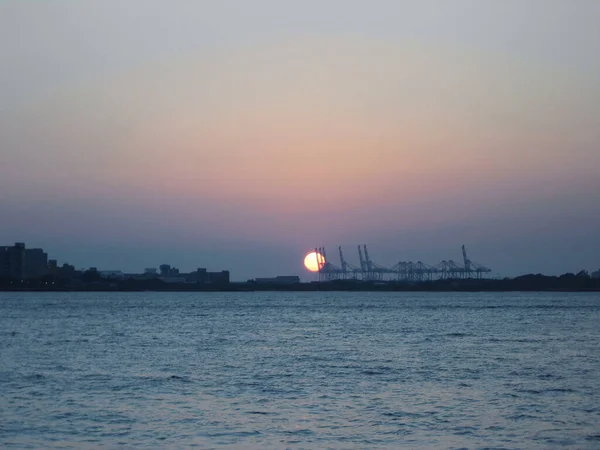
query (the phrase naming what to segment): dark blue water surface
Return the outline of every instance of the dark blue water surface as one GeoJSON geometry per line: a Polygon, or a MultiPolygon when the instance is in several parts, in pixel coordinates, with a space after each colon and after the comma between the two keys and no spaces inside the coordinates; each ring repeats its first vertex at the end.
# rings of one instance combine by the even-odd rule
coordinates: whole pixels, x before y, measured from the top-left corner
{"type": "Polygon", "coordinates": [[[600,448],[600,298],[599,294],[313,293],[0,293],[0,448],[110,448],[118,446],[149,448],[401,448],[600,448]]]}

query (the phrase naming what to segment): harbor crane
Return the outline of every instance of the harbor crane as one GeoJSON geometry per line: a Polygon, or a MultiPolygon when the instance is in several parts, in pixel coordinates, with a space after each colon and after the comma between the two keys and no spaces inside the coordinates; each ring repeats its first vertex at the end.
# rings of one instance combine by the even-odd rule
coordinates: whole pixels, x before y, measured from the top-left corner
{"type": "Polygon", "coordinates": [[[481,279],[486,274],[492,272],[489,268],[474,262],[468,257],[465,245],[461,246],[463,263],[459,264],[452,260],[444,260],[433,267],[422,262],[401,261],[388,268],[375,263],[371,260],[367,246],[357,245],[360,267],[355,267],[346,261],[342,247],[338,247],[340,263],[339,267],[328,261],[325,247],[315,248],[319,270],[319,281],[327,281],[351,279],[356,280],[360,278],[363,281],[373,281],[394,280],[400,282],[423,282],[435,279],[468,279],[472,278],[481,279]]]}

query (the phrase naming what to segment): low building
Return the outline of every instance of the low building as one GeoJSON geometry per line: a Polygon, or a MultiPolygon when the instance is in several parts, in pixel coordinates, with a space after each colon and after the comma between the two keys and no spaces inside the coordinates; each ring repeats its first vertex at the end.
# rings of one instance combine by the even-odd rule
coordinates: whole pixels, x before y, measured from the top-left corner
{"type": "Polygon", "coordinates": [[[78,273],[74,266],[67,263],[64,263],[58,270],[58,274],[61,278],[68,279],[73,279],[77,274],[78,273]]]}
{"type": "Polygon", "coordinates": [[[100,271],[100,276],[104,279],[118,280],[122,280],[125,278],[125,274],[122,271],[118,270],[102,270],[104,271],[100,271]]]}
{"type": "Polygon", "coordinates": [[[185,278],[180,276],[160,276],[158,279],[163,282],[166,283],[172,284],[177,283],[185,283],[185,278]]]}
{"type": "Polygon", "coordinates": [[[221,284],[225,284],[229,283],[230,279],[230,275],[229,271],[213,272],[208,272],[206,268],[199,268],[195,271],[190,273],[185,276],[185,281],[189,283],[212,284],[216,283],[221,284]]]}
{"type": "Polygon", "coordinates": [[[255,281],[256,284],[282,285],[292,285],[300,283],[300,278],[297,276],[278,276],[273,278],[256,278],[255,281]]]}
{"type": "Polygon", "coordinates": [[[179,274],[179,269],[175,268],[168,264],[163,264],[159,266],[160,270],[160,273],[161,277],[177,277],[179,274]]]}
{"type": "Polygon", "coordinates": [[[65,263],[61,266],[58,265],[58,261],[54,259],[48,260],[48,274],[54,277],[59,278],[66,279],[70,279],[74,277],[76,272],[75,267],[65,263]]]}

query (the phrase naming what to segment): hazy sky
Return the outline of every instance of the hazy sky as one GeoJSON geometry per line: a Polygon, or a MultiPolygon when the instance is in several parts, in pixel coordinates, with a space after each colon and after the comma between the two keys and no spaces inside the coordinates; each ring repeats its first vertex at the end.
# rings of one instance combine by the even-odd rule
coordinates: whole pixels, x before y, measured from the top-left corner
{"type": "Polygon", "coordinates": [[[600,0],[285,1],[281,0],[225,1],[132,0],[10,1],[0,1],[0,245],[20,241],[47,249],[51,257],[83,267],[137,271],[168,262],[184,270],[206,267],[210,270],[230,269],[235,281],[257,276],[303,274],[303,254],[316,246],[327,245],[331,257],[339,245],[346,245],[347,260],[356,261],[356,244],[368,243],[373,261],[390,266],[400,260],[421,260],[433,265],[443,259],[460,259],[460,244],[466,244],[473,260],[493,267],[493,274],[514,275],[523,272],[559,273],[600,267],[600,0]]]}

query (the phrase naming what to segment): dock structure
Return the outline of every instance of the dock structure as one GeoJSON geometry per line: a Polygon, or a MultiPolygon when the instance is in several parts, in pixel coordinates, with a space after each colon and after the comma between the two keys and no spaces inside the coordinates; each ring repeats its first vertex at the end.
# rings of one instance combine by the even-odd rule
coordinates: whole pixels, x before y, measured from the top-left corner
{"type": "Polygon", "coordinates": [[[453,260],[444,260],[435,265],[429,265],[419,261],[400,261],[389,267],[378,264],[371,259],[366,245],[357,247],[359,260],[358,266],[348,263],[344,256],[342,246],[338,247],[340,266],[336,265],[329,261],[325,247],[315,247],[318,260],[319,272],[319,281],[324,282],[338,280],[351,280],[376,282],[381,281],[416,282],[423,282],[441,279],[481,279],[492,270],[485,266],[474,262],[468,257],[465,245],[462,246],[462,262],[458,263],[453,260]]]}

